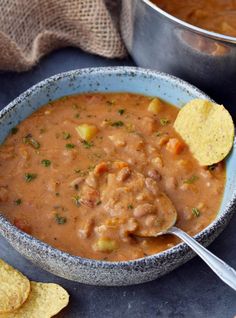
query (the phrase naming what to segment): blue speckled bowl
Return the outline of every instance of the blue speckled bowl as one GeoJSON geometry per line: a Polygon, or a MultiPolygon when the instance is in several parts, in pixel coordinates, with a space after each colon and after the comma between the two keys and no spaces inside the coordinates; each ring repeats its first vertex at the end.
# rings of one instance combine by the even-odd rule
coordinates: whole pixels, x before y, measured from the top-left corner
{"type": "MultiPolygon", "coordinates": [[[[167,101],[180,107],[185,103],[194,98],[210,98],[194,87],[179,79],[159,72],[136,68],[122,67],[116,68],[97,68],[72,71],[54,76],[39,83],[22,94],[0,112],[0,143],[4,140],[10,129],[45,103],[63,96],[77,93],[102,91],[107,92],[131,92],[159,96],[167,101]]],[[[194,255],[186,245],[182,243],[164,252],[134,261],[120,262],[108,262],[92,260],[74,256],[56,249],[19,230],[0,215],[0,232],[16,250],[37,265],[54,274],[71,280],[94,285],[123,285],[136,284],[152,280],[170,271],[189,260],[194,255]]],[[[235,209],[236,195],[236,143],[227,161],[227,179],[225,192],[219,213],[215,221],[195,237],[201,244],[209,245],[225,227],[229,221],[235,209]]]]}

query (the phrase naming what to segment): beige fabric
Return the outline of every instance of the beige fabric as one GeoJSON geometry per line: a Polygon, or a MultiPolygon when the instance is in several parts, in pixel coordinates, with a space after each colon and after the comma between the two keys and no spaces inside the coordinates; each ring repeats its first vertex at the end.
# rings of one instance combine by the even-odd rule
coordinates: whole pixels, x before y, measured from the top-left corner
{"type": "MultiPolygon", "coordinates": [[[[104,0],[0,0],[0,70],[9,70],[22,71],[27,70],[35,64],[44,55],[57,48],[68,46],[74,46],[79,47],[86,51],[110,58],[118,57],[122,57],[126,55],[126,51],[121,39],[117,26],[108,9],[104,0]]],[[[113,0],[113,8],[115,4],[113,0]]]]}

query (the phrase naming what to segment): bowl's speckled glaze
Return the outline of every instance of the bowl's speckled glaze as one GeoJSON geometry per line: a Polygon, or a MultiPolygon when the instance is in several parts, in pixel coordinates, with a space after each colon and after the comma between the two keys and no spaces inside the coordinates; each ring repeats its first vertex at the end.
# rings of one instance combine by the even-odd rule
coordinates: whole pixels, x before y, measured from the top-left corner
{"type": "MultiPolygon", "coordinates": [[[[210,99],[205,94],[187,83],[172,76],[154,71],[137,68],[123,67],[115,68],[96,68],[71,71],[57,75],[43,81],[29,89],[18,97],[0,112],[0,143],[4,140],[10,129],[45,103],[63,96],[77,93],[102,91],[106,92],[125,91],[155,96],[159,96],[167,101],[180,107],[193,98],[201,98],[210,99]]],[[[0,232],[16,250],[37,265],[54,274],[71,280],[94,285],[123,285],[136,284],[152,280],[170,271],[189,260],[194,255],[184,242],[164,252],[144,258],[132,261],[118,262],[109,262],[92,260],[74,256],[56,249],[19,230],[9,222],[0,214],[0,232]]],[[[235,145],[227,161],[227,179],[225,192],[219,213],[215,221],[194,237],[205,246],[212,242],[226,226],[234,212],[236,199],[236,154],[235,145]]]]}

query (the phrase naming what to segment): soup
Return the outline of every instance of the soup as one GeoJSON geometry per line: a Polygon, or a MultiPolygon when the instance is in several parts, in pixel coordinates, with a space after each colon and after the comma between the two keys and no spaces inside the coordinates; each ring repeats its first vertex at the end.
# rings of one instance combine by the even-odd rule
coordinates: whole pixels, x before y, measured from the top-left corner
{"type": "Polygon", "coordinates": [[[167,234],[156,238],[146,238],[135,235],[138,230],[147,228],[158,222],[156,211],[167,213],[172,209],[166,198],[168,197],[178,212],[177,225],[192,236],[205,228],[216,216],[221,202],[225,181],[225,168],[223,163],[208,167],[201,167],[191,154],[187,146],[172,127],[178,112],[177,108],[157,98],[127,93],[89,93],[79,95],[67,96],[43,106],[13,129],[0,148],[0,207],[3,214],[20,229],[57,248],[72,254],[88,258],[113,261],[119,261],[135,259],[163,251],[178,243],[178,239],[167,234]]]}
{"type": "Polygon", "coordinates": [[[155,4],[165,11],[178,18],[191,24],[207,30],[227,35],[236,37],[236,0],[170,0],[172,1],[164,0],[152,0],[155,4]]]}

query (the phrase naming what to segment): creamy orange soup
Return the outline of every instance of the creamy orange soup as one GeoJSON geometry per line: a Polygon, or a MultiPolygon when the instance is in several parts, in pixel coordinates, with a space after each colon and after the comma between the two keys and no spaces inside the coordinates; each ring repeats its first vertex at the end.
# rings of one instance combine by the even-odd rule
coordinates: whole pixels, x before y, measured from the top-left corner
{"type": "Polygon", "coordinates": [[[231,36],[236,36],[236,0],[170,0],[151,0],[158,6],[169,13],[189,23],[207,30],[216,32],[231,36]]]}
{"type": "Polygon", "coordinates": [[[178,213],[177,226],[193,235],[205,228],[215,218],[221,202],[225,180],[225,169],[223,163],[208,167],[201,167],[191,154],[187,146],[173,128],[173,124],[178,112],[177,108],[161,100],[139,95],[124,93],[105,94],[97,93],[68,96],[52,102],[38,110],[12,130],[0,149],[0,208],[3,214],[20,229],[63,251],[89,258],[113,261],[136,259],[168,249],[179,242],[176,238],[166,235],[156,238],[139,237],[135,235],[140,231],[162,222],[160,215],[168,215],[171,208],[164,198],[168,196],[178,213]],[[85,139],[81,138],[84,132],[85,139]],[[153,113],[153,100],[155,105],[153,113]]]}

